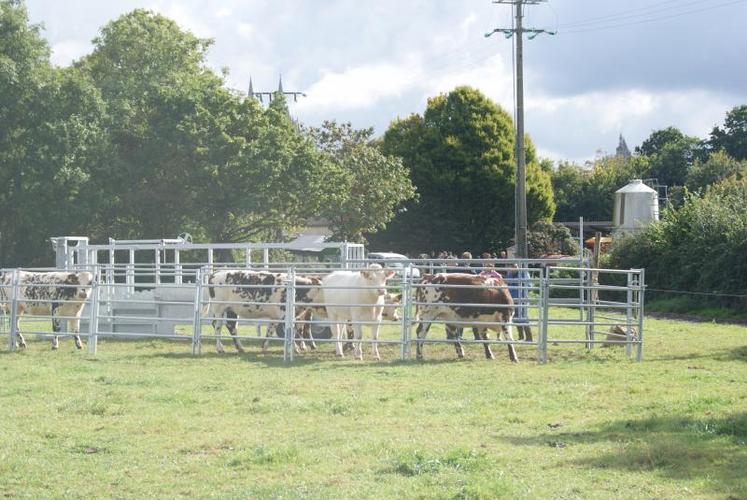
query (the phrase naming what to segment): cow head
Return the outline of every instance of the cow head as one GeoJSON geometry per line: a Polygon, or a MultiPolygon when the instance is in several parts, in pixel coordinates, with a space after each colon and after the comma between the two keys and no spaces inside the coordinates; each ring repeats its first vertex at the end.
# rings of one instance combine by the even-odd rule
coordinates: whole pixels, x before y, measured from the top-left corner
{"type": "Polygon", "coordinates": [[[387,293],[384,297],[384,304],[382,315],[382,319],[393,321],[399,321],[400,319],[397,309],[401,304],[402,294],[395,294],[387,293]]]}
{"type": "Polygon", "coordinates": [[[368,281],[374,283],[383,285],[388,279],[394,276],[395,272],[390,269],[383,269],[381,265],[375,263],[370,265],[367,269],[361,271],[361,275],[368,281]]]}

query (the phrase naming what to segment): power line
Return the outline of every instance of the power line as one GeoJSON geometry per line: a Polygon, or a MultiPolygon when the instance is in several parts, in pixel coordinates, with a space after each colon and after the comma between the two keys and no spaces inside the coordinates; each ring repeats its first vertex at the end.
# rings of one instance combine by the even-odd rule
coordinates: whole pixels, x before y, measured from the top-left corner
{"type": "Polygon", "coordinates": [[[569,34],[589,32],[631,26],[665,20],[682,16],[711,10],[741,3],[743,3],[747,0],[733,0],[731,1],[707,7],[692,9],[663,16],[659,16],[651,18],[628,22],[615,24],[607,24],[596,27],[592,27],[577,29],[573,29],[566,31],[562,31],[563,34],[569,34]]]}
{"type": "Polygon", "coordinates": [[[602,22],[613,22],[621,19],[633,17],[639,17],[660,12],[674,9],[674,10],[694,4],[702,4],[702,0],[692,0],[685,2],[677,0],[668,0],[658,4],[635,8],[624,11],[619,11],[611,14],[594,17],[566,23],[561,23],[559,27],[568,27],[589,24],[596,24],[602,22]],[[677,5],[667,7],[663,7],[663,5],[671,4],[676,3],[677,5]]]}

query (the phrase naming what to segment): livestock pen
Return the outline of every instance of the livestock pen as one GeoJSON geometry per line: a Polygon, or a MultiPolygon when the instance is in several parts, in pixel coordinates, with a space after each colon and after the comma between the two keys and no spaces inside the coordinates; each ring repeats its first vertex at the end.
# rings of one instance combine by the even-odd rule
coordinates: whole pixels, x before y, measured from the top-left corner
{"type": "MultiPolygon", "coordinates": [[[[398,319],[353,322],[362,327],[380,326],[382,334],[377,340],[365,339],[367,343],[376,343],[394,350],[389,356],[403,360],[411,359],[411,347],[419,342],[426,344],[510,344],[534,350],[537,361],[546,362],[549,348],[576,343],[590,349],[598,345],[624,345],[628,355],[642,360],[644,325],[643,304],[645,285],[643,270],[592,269],[583,258],[565,259],[466,259],[457,260],[415,259],[398,262],[395,275],[384,285],[387,291],[402,294],[398,319]],[[496,272],[507,278],[506,286],[514,292],[517,315],[507,324],[520,332],[533,330],[537,335],[520,338],[473,339],[442,338],[437,334],[418,340],[412,331],[418,321],[416,314],[420,304],[416,299],[417,291],[429,286],[420,282],[419,275],[449,271],[496,272]],[[563,326],[563,335],[556,335],[559,326],[563,326]],[[611,328],[623,334],[609,335],[611,328]]],[[[95,274],[90,296],[82,316],[81,332],[88,337],[88,351],[96,354],[99,338],[157,338],[184,341],[191,345],[190,353],[201,354],[204,343],[218,339],[210,323],[222,319],[208,314],[208,276],[218,269],[256,269],[292,277],[324,276],[339,269],[360,270],[371,263],[362,257],[362,248],[339,245],[341,257],[332,262],[271,261],[270,246],[243,249],[247,258],[240,262],[216,262],[211,256],[213,251],[234,248],[204,245],[198,250],[205,250],[210,257],[207,261],[185,261],[175,256],[170,263],[162,258],[166,251],[193,251],[192,244],[181,242],[170,248],[168,241],[129,243],[122,246],[86,247],[84,252],[70,251],[66,242],[65,257],[57,263],[71,269],[87,269],[95,274]],[[158,254],[154,263],[137,262],[135,252],[158,254]],[[126,262],[116,263],[116,253],[124,251],[128,258],[126,262]],[[251,251],[260,251],[264,257],[258,262],[251,260],[251,251]],[[108,254],[109,262],[101,263],[97,252],[108,254]]],[[[283,284],[282,301],[264,302],[260,306],[275,306],[287,312],[283,318],[234,318],[238,325],[248,326],[256,334],[235,335],[237,341],[271,342],[282,346],[283,360],[292,361],[296,355],[296,329],[307,325],[313,328],[315,342],[322,344],[334,343],[337,339],[318,334],[329,328],[330,321],[320,317],[300,318],[293,312],[306,305],[296,302],[298,287],[295,279],[287,279],[283,284]],[[260,335],[262,325],[269,331],[265,336],[260,335]],[[280,337],[272,335],[279,325],[280,337]]],[[[6,281],[2,285],[0,300],[3,310],[15,319],[19,298],[15,283],[6,281]]],[[[456,321],[452,318],[447,325],[458,328],[503,326],[501,321],[479,322],[471,320],[456,321]]],[[[26,316],[23,332],[44,336],[51,335],[46,328],[30,328],[32,319],[45,320],[50,318],[26,316]]],[[[6,324],[9,349],[16,348],[16,321],[6,324]]],[[[448,302],[444,307],[470,309],[481,304],[448,302]]],[[[320,302],[318,306],[356,306],[350,303],[338,304],[320,302]]],[[[275,285],[252,285],[261,288],[275,285]]]]}

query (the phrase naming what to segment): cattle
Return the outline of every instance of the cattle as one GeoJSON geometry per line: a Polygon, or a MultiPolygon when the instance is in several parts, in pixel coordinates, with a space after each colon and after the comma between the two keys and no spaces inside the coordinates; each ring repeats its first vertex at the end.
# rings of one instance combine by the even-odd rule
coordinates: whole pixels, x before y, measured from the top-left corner
{"type": "MultiPolygon", "coordinates": [[[[209,299],[206,308],[206,315],[211,317],[216,337],[216,350],[220,353],[224,352],[220,337],[223,323],[225,322],[237,351],[245,352],[237,336],[237,318],[264,319],[276,322],[285,320],[287,285],[289,278],[288,274],[263,271],[239,270],[221,270],[210,274],[208,278],[208,289],[209,299]]],[[[309,307],[304,307],[304,303],[310,305],[316,302],[321,282],[320,278],[296,276],[295,280],[296,310],[295,319],[306,318],[309,307]]]]}
{"type": "Polygon", "coordinates": [[[354,356],[358,359],[362,359],[362,322],[370,322],[371,334],[373,342],[372,355],[375,360],[380,360],[377,341],[380,324],[385,303],[386,289],[386,281],[394,275],[394,271],[383,269],[379,264],[371,264],[368,268],[358,271],[337,270],[329,274],[322,279],[322,286],[323,298],[328,319],[333,323],[333,330],[336,340],[336,355],[343,358],[342,335],[343,328],[348,321],[352,324],[354,333],[354,356]]]}
{"type": "MultiPolygon", "coordinates": [[[[51,316],[53,333],[52,349],[56,350],[59,346],[58,335],[61,331],[62,321],[67,321],[68,330],[72,333],[76,347],[81,350],[82,344],[79,334],[80,319],[84,306],[90,295],[94,275],[89,272],[39,272],[17,271],[18,290],[17,295],[16,329],[18,337],[18,345],[23,348],[28,347],[20,330],[20,317],[24,314],[51,316]]],[[[14,273],[7,272],[0,275],[0,302],[7,313],[10,313],[14,273]]]]}
{"type": "MultiPolygon", "coordinates": [[[[468,274],[439,273],[434,275],[425,275],[416,289],[416,320],[419,324],[417,330],[417,358],[422,359],[422,344],[433,321],[441,321],[445,323],[447,337],[456,339],[455,347],[458,357],[463,358],[464,352],[460,341],[461,337],[459,330],[473,321],[478,324],[473,324],[472,328],[475,340],[488,341],[487,329],[496,331],[499,337],[502,332],[508,341],[514,341],[507,324],[512,322],[514,311],[514,304],[505,282],[500,276],[487,276],[468,274]],[[480,324],[487,322],[501,323],[494,325],[480,324]]],[[[514,346],[508,343],[509,358],[513,363],[518,361],[514,346]]],[[[493,355],[488,343],[484,343],[485,357],[493,360],[493,355]]]]}

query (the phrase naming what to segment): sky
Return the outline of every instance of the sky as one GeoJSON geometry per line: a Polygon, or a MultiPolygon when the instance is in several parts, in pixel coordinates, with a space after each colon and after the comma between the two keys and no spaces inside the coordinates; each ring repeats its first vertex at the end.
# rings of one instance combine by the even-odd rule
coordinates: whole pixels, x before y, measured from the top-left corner
{"type": "MultiPolygon", "coordinates": [[[[284,90],[301,91],[308,95],[291,104],[291,113],[307,125],[317,125],[327,119],[350,122],[357,128],[373,127],[377,136],[383,133],[393,120],[425,111],[428,98],[446,92],[459,85],[473,85],[511,113],[514,107],[512,41],[499,33],[487,38],[483,35],[498,27],[511,27],[511,7],[486,0],[78,0],[27,0],[30,20],[44,25],[54,64],[65,66],[90,52],[99,29],[113,19],[138,7],[160,12],[197,36],[214,39],[207,63],[217,71],[228,68],[227,85],[246,92],[250,76],[255,90],[274,91],[282,74],[284,90]]],[[[525,26],[557,31],[555,35],[542,34],[524,43],[525,128],[543,157],[581,162],[615,150],[621,133],[631,150],[658,129],[673,125],[690,135],[705,138],[735,105],[747,104],[747,29],[747,0],[553,0],[526,7],[525,26]]]]}

